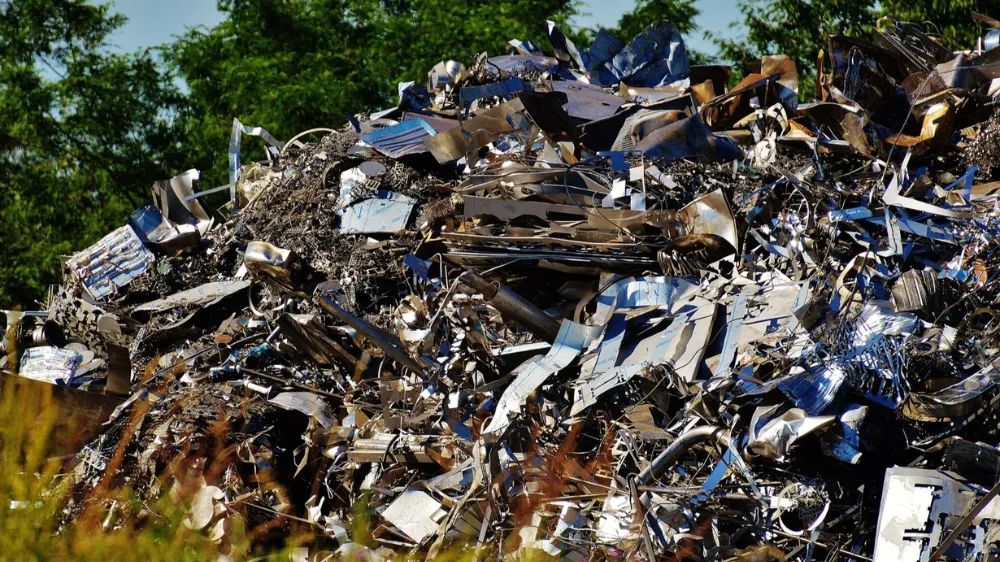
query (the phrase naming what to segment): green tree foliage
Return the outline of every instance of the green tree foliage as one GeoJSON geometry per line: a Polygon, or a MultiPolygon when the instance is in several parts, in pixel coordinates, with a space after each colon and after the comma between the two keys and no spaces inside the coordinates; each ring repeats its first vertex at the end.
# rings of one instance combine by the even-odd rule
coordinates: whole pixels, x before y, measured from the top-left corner
{"type": "Polygon", "coordinates": [[[723,59],[739,63],[759,60],[761,56],[772,54],[786,54],[795,58],[800,79],[800,98],[811,99],[814,91],[817,56],[820,49],[824,49],[828,38],[833,35],[868,36],[874,26],[877,17],[873,0],[739,0],[738,5],[741,16],[740,21],[731,23],[731,28],[737,29],[741,25],[746,29],[745,36],[735,39],[714,38],[723,59]]]}
{"type": "Polygon", "coordinates": [[[653,22],[663,20],[673,22],[685,37],[699,29],[694,20],[701,12],[696,6],[694,0],[637,0],[634,8],[621,16],[616,28],[612,30],[622,41],[627,41],[643,30],[653,22]]]}
{"type": "Polygon", "coordinates": [[[571,0],[471,0],[460,2],[437,0],[321,0],[290,2],[277,0],[220,0],[219,7],[228,17],[213,29],[193,29],[169,47],[169,60],[190,87],[190,105],[184,142],[191,150],[191,166],[201,168],[205,181],[219,185],[226,182],[226,148],[234,116],[246,124],[263,127],[284,140],[306,129],[317,127],[340,128],[345,122],[345,115],[395,103],[398,82],[414,80],[423,85],[429,70],[440,60],[454,59],[469,63],[477,52],[503,54],[510,38],[531,39],[546,45],[546,16],[564,23],[575,11],[571,0]]]}
{"type": "Polygon", "coordinates": [[[370,72],[380,80],[382,90],[394,94],[397,82],[413,80],[424,84],[428,71],[439,61],[453,59],[469,63],[478,52],[487,52],[491,55],[505,54],[507,42],[512,39],[532,40],[543,46],[548,46],[546,20],[554,20],[565,29],[569,18],[577,12],[573,0],[506,0],[501,2],[485,0],[469,0],[458,2],[451,0],[356,0],[358,19],[374,25],[374,39],[363,47],[363,59],[370,72]]]}
{"type": "Polygon", "coordinates": [[[919,24],[929,33],[940,37],[947,47],[957,50],[974,49],[978,38],[984,35],[984,30],[970,18],[973,11],[1000,19],[1000,4],[995,0],[886,0],[880,3],[883,14],[897,20],[919,24]]]}
{"type": "Polygon", "coordinates": [[[173,111],[183,99],[149,54],[111,54],[106,47],[107,36],[125,21],[109,12],[109,7],[88,5],[84,0],[19,0],[0,4],[0,248],[0,306],[33,306],[48,284],[58,280],[60,255],[71,253],[107,233],[109,224],[120,224],[147,192],[153,179],[165,177],[177,153],[177,140],[173,135],[173,111]]]}
{"type": "Polygon", "coordinates": [[[303,130],[316,127],[339,127],[345,122],[344,113],[383,102],[387,99],[370,78],[363,61],[357,59],[358,47],[371,40],[371,26],[356,22],[346,2],[335,0],[320,2],[287,2],[264,0],[235,0],[219,3],[219,9],[227,13],[226,19],[212,29],[196,28],[166,47],[166,58],[190,87],[189,104],[184,116],[183,144],[187,150],[190,166],[202,170],[204,181],[212,187],[227,182],[226,152],[234,116],[248,125],[265,127],[279,138],[287,138],[303,130]]]}
{"type": "Polygon", "coordinates": [[[974,49],[977,37],[983,36],[984,30],[970,18],[973,11],[1000,18],[998,3],[993,0],[838,0],[739,0],[738,5],[741,17],[730,25],[734,29],[745,28],[745,35],[734,39],[714,37],[722,58],[739,63],[758,59],[762,55],[783,53],[795,57],[800,76],[800,98],[811,100],[814,90],[817,56],[820,50],[825,48],[829,37],[836,34],[869,38],[880,17],[889,17],[901,21],[918,23],[931,35],[940,37],[949,49],[974,49]]]}

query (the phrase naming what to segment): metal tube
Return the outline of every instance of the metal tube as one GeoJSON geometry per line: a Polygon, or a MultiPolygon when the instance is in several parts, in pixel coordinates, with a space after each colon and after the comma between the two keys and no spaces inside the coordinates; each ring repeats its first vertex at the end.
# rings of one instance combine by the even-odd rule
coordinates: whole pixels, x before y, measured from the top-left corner
{"type": "Polygon", "coordinates": [[[422,357],[417,361],[404,351],[396,338],[369,324],[343,308],[332,299],[324,295],[320,295],[315,298],[319,305],[339,319],[354,328],[366,338],[384,351],[399,363],[415,373],[420,373],[437,370],[437,364],[422,357]]]}
{"type": "Polygon", "coordinates": [[[695,445],[709,441],[727,448],[731,446],[730,441],[725,429],[714,425],[695,427],[681,435],[676,439],[659,455],[655,458],[649,466],[639,473],[636,479],[638,485],[647,485],[654,479],[659,477],[668,469],[675,464],[686,451],[695,445]]]}
{"type": "Polygon", "coordinates": [[[538,337],[548,342],[554,342],[559,331],[560,323],[556,320],[509,288],[501,284],[494,285],[475,273],[465,272],[459,278],[460,282],[482,293],[489,303],[493,306],[503,315],[513,320],[538,337]]]}

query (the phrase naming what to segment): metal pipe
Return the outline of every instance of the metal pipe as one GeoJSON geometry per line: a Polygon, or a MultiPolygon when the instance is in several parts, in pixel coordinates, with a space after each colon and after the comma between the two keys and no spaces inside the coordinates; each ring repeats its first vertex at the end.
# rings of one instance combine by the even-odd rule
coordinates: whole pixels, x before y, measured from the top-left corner
{"type": "Polygon", "coordinates": [[[288,386],[329,398],[342,401],[344,397],[343,395],[318,389],[295,381],[255,370],[242,367],[239,367],[239,371],[248,375],[264,379],[277,384],[288,386]]]}
{"type": "Polygon", "coordinates": [[[423,357],[416,361],[403,349],[398,339],[357,317],[342,307],[329,297],[324,295],[315,296],[317,303],[340,320],[354,328],[367,339],[380,348],[399,363],[415,373],[421,373],[438,370],[438,365],[432,361],[423,357]]]}
{"type": "Polygon", "coordinates": [[[686,451],[695,445],[709,441],[727,448],[731,446],[730,440],[725,429],[714,425],[708,425],[694,428],[682,434],[676,439],[642,471],[638,475],[636,479],[638,485],[647,485],[653,480],[660,477],[664,472],[675,464],[686,451]]]}
{"type": "Polygon", "coordinates": [[[460,282],[483,294],[490,304],[496,308],[503,315],[513,320],[538,337],[550,343],[555,341],[560,327],[559,322],[506,286],[501,284],[493,284],[475,273],[465,272],[459,278],[460,282]]]}

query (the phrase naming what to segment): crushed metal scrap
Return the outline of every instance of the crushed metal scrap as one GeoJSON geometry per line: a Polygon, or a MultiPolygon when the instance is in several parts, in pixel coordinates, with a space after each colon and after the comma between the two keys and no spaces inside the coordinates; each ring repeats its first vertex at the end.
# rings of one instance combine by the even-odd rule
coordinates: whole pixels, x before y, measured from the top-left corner
{"type": "MultiPolygon", "coordinates": [[[[1000,48],[952,51],[914,25],[883,20],[872,38],[830,37],[812,104],[800,102],[796,61],[780,54],[749,64],[743,79],[729,89],[730,67],[691,65],[676,26],[658,21],[626,44],[603,29],[585,50],[548,23],[551,50],[514,39],[507,54],[436,64],[425,84],[401,83],[398,107],[353,117],[342,130],[316,129],[283,143],[261,129],[234,122],[228,186],[202,190],[197,169],[152,185],[151,203],[98,243],[66,260],[65,283],[52,291],[45,311],[7,314],[7,371],[74,390],[117,397],[117,406],[75,457],[72,515],[93,487],[128,484],[139,500],[165,494],[178,479],[203,482],[189,522],[222,541],[233,518],[270,525],[267,537],[281,537],[283,520],[308,521],[318,535],[312,549],[375,558],[463,549],[481,558],[512,560],[532,554],[560,559],[725,560],[996,560],[999,531],[1000,294],[998,136],[1000,125],[1000,48]],[[374,525],[360,537],[351,520],[361,509],[374,525]],[[211,191],[230,194],[223,209],[206,208],[211,191]],[[265,158],[252,162],[245,155],[259,141],[265,158]]],[[[109,523],[131,512],[108,505],[109,523]]]]}

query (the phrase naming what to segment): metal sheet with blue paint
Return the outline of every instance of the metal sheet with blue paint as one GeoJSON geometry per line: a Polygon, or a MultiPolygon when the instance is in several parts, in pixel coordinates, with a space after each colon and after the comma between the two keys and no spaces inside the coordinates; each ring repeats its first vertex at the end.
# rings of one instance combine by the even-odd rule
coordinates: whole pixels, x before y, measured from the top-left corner
{"type": "Polygon", "coordinates": [[[71,350],[50,346],[27,348],[21,358],[19,375],[28,378],[53,384],[70,384],[83,358],[81,354],[71,350]]]}
{"type": "Polygon", "coordinates": [[[405,120],[398,124],[362,135],[362,141],[389,157],[398,158],[406,155],[422,153],[428,150],[422,141],[426,138],[434,135],[438,132],[421,118],[414,118],[405,120]]]}
{"type": "Polygon", "coordinates": [[[360,234],[395,233],[405,229],[414,206],[413,202],[390,199],[375,198],[364,200],[338,212],[340,219],[340,231],[345,234],[360,234]]]}
{"type": "Polygon", "coordinates": [[[70,258],[67,264],[81,281],[86,290],[96,299],[103,299],[145,272],[154,261],[154,256],[144,245],[131,226],[123,226],[103,238],[97,243],[70,258]]]}

